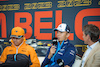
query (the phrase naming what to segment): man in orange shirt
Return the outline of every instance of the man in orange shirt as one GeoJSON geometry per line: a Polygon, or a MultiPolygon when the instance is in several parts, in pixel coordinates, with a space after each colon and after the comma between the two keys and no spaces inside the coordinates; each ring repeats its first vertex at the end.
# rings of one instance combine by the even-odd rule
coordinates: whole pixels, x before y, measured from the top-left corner
{"type": "Polygon", "coordinates": [[[0,63],[2,66],[3,67],[3,66],[6,67],[16,67],[14,66],[19,67],[30,67],[28,66],[33,67],[40,67],[40,64],[36,53],[33,47],[32,47],[25,43],[26,39],[25,41],[25,34],[24,30],[20,27],[15,27],[12,29],[11,36],[10,35],[11,39],[12,45],[5,48],[0,58],[0,63]]]}

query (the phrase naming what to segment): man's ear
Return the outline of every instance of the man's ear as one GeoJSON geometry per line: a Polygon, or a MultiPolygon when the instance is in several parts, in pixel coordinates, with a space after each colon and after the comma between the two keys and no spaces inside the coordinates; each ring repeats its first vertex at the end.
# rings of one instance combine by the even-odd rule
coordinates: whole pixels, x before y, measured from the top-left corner
{"type": "Polygon", "coordinates": [[[26,35],[23,35],[23,39],[25,36],[26,35]]]}
{"type": "Polygon", "coordinates": [[[91,39],[89,33],[87,36],[90,41],[91,39]]]}
{"type": "Polygon", "coordinates": [[[23,39],[25,42],[26,40],[25,35],[24,34],[23,39]]]}
{"type": "Polygon", "coordinates": [[[68,38],[70,35],[70,33],[67,33],[66,37],[68,38]]]}
{"type": "Polygon", "coordinates": [[[11,41],[12,42],[13,42],[12,38],[11,41]]]}

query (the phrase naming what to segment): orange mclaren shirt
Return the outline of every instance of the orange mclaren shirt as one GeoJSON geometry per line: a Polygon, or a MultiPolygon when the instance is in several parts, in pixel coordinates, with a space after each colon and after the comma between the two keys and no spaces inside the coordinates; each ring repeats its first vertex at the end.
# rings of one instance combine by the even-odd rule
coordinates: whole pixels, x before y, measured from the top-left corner
{"type": "MultiPolygon", "coordinates": [[[[5,48],[1,56],[0,61],[2,61],[4,64],[8,59],[9,61],[9,56],[10,58],[11,56],[10,61],[11,59],[14,60],[13,55],[17,54],[15,55],[20,54],[27,56],[30,60],[30,67],[40,67],[40,63],[36,53],[33,47],[32,47],[24,42],[22,44],[17,47],[12,44],[12,45],[5,48]]],[[[19,59],[21,58],[16,58],[19,59]]],[[[20,57],[20,56],[19,55],[19,57],[20,57]]]]}

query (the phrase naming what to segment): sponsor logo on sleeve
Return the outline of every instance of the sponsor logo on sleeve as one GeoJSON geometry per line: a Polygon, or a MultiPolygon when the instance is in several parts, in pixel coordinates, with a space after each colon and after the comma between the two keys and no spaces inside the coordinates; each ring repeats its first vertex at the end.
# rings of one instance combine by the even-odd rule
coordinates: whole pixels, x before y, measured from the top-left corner
{"type": "Polygon", "coordinates": [[[70,54],[74,56],[75,52],[76,51],[70,50],[70,54]]]}

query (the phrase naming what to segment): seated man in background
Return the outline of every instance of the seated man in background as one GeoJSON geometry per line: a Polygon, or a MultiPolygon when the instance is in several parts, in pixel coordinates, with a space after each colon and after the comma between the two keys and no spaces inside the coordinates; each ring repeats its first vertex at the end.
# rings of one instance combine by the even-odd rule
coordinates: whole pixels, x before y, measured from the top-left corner
{"type": "Polygon", "coordinates": [[[11,37],[11,41],[12,45],[5,48],[0,58],[0,65],[3,67],[40,67],[40,64],[36,53],[33,47],[32,47],[25,43],[26,39],[25,41],[25,34],[24,29],[23,29],[20,27],[14,27],[11,32],[11,36],[9,37],[11,37]]]}
{"type": "Polygon", "coordinates": [[[82,61],[80,67],[100,67],[100,46],[99,39],[100,31],[98,27],[94,25],[90,24],[89,25],[85,25],[83,28],[83,35],[84,43],[87,44],[88,44],[87,47],[88,48],[85,52],[82,58],[82,61]]]}

